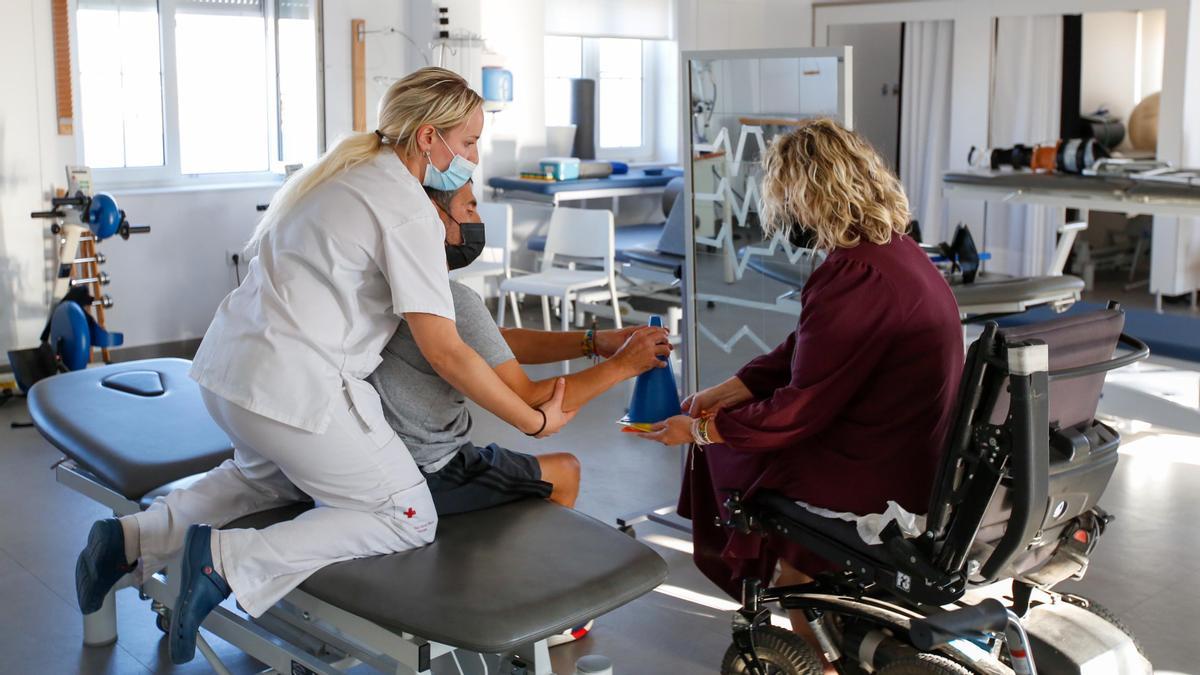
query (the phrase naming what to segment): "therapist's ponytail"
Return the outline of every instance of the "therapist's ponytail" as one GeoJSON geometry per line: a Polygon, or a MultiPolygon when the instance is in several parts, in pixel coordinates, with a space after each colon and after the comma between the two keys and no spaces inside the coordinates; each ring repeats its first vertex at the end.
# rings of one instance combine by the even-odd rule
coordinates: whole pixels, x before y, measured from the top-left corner
{"type": "Polygon", "coordinates": [[[348,169],[370,160],[381,151],[392,152],[394,144],[403,157],[412,157],[419,153],[416,131],[427,123],[444,132],[465,122],[483,102],[479,94],[471,89],[465,79],[452,71],[437,67],[425,67],[392,84],[378,104],[378,131],[388,140],[387,145],[375,132],[355,133],[341,139],[313,164],[293,175],[274,196],[249,243],[250,250],[256,250],[264,235],[292,210],[309,192],[348,169]]]}

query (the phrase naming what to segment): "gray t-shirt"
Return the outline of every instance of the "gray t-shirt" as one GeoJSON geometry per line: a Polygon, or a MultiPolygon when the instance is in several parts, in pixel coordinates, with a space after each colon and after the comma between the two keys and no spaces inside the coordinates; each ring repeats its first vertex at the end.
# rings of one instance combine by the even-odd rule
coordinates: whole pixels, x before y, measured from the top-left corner
{"type": "MultiPolygon", "coordinates": [[[[379,393],[387,420],[407,446],[417,464],[428,474],[443,467],[469,438],[471,419],[462,394],[438,375],[419,350],[407,322],[403,322],[383,350],[381,364],[367,379],[379,393]]],[[[463,341],[474,350],[493,368],[515,358],[483,301],[476,292],[459,282],[451,281],[450,285],[455,311],[457,330],[463,341]]]]}

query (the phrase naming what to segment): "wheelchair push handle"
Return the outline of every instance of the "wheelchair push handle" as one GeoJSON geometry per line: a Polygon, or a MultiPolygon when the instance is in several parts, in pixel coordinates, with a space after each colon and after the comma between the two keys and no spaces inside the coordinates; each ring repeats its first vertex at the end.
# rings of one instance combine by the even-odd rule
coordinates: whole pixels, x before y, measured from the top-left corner
{"type": "Polygon", "coordinates": [[[914,646],[923,651],[929,651],[959,638],[975,636],[979,634],[1004,631],[1010,622],[1007,608],[997,600],[989,598],[976,605],[948,611],[921,619],[913,619],[910,624],[910,638],[914,646]]]}

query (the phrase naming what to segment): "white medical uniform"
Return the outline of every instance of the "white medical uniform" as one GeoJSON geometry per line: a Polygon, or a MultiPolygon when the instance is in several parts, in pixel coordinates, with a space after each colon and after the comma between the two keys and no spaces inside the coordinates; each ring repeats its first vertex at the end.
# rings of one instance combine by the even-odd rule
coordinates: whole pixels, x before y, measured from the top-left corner
{"type": "Polygon", "coordinates": [[[259,530],[222,530],[218,547],[225,576],[243,609],[258,616],[319,568],[334,562],[404,550],[432,542],[438,519],[423,476],[403,443],[386,422],[377,393],[364,379],[380,362],[380,353],[405,313],[417,312],[455,318],[444,253],[444,227],[419,183],[389,148],[312,191],[264,237],[243,284],[223,300],[193,362],[191,376],[200,384],[208,410],[234,443],[235,455],[191,487],[176,491],[136,516],[141,531],[142,575],[155,571],[182,547],[187,525],[206,522],[217,528],[245,515],[311,497],[318,506],[293,520],[259,530]]]}

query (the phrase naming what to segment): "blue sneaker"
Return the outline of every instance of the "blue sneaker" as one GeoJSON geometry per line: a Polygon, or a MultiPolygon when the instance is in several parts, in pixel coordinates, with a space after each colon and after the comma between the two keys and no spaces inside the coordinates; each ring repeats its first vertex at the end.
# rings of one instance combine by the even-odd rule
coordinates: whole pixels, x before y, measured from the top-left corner
{"type": "Polygon", "coordinates": [[[123,528],[115,517],[96,521],[89,532],[86,546],[78,556],[75,574],[75,580],[78,604],[83,614],[92,614],[101,608],[108,593],[120,578],[134,569],[136,564],[128,564],[125,557],[123,528]]]}
{"type": "Polygon", "coordinates": [[[196,639],[200,625],[210,612],[231,594],[231,589],[225,580],[214,570],[210,545],[212,530],[208,525],[191,525],[186,534],[180,573],[180,593],[171,614],[169,637],[169,653],[172,662],[177,665],[187,663],[194,659],[196,639]]]}

